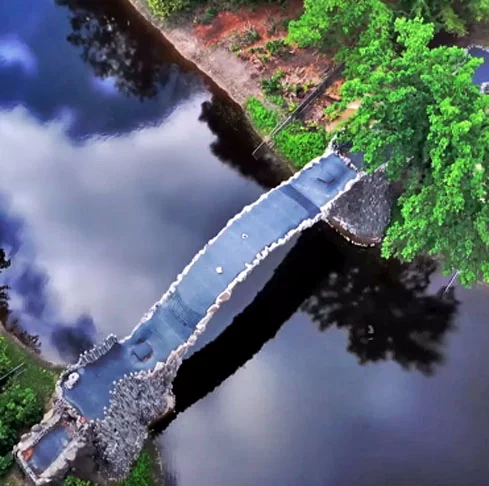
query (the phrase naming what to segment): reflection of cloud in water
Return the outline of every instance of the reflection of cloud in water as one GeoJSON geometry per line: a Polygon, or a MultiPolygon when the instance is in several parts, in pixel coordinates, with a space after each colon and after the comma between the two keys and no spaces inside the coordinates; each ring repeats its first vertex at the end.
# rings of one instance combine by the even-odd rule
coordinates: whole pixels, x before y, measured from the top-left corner
{"type": "Polygon", "coordinates": [[[0,68],[4,65],[10,66],[15,65],[19,65],[26,73],[31,75],[35,73],[37,69],[37,61],[31,49],[24,43],[13,37],[12,38],[0,39],[0,68]]]}
{"type": "MultiPolygon", "coordinates": [[[[165,290],[181,269],[208,238],[214,235],[228,218],[261,192],[250,181],[243,181],[231,170],[222,166],[210,153],[209,146],[214,138],[205,125],[196,121],[204,96],[200,95],[176,110],[162,126],[148,128],[115,138],[91,138],[80,144],[72,144],[61,121],[42,125],[21,108],[0,113],[0,162],[2,169],[0,192],[8,196],[12,214],[25,220],[24,241],[30,241],[35,250],[35,266],[50,276],[45,287],[51,299],[57,298],[58,321],[74,322],[84,313],[92,316],[100,333],[114,332],[123,336],[132,328],[146,310],[165,290]]],[[[16,260],[29,259],[21,250],[16,260]]]]}
{"type": "Polygon", "coordinates": [[[92,86],[104,93],[110,95],[115,95],[113,96],[119,95],[119,90],[116,84],[117,80],[115,77],[110,77],[102,79],[101,77],[91,76],[91,82],[92,86]]]}

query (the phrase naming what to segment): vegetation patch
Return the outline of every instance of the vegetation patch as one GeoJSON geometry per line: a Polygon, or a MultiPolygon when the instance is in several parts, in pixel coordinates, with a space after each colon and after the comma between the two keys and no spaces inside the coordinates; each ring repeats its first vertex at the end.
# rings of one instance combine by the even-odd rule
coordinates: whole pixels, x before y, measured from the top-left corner
{"type": "Polygon", "coordinates": [[[330,137],[322,127],[305,125],[300,122],[293,122],[282,130],[274,137],[278,151],[296,167],[301,168],[313,159],[321,155],[325,152],[330,137]]]}
{"type": "Polygon", "coordinates": [[[272,131],[279,122],[280,118],[278,112],[272,109],[266,107],[256,98],[253,97],[248,99],[245,106],[254,126],[264,135],[266,135],[272,131]]]}
{"type": "Polygon", "coordinates": [[[53,371],[46,369],[40,364],[40,360],[35,358],[7,336],[0,335],[0,376],[4,377],[18,366],[23,364],[18,373],[6,377],[0,383],[0,477],[5,474],[13,464],[12,448],[17,442],[22,432],[39,421],[42,417],[46,405],[52,395],[57,378],[57,374],[53,371]]]}

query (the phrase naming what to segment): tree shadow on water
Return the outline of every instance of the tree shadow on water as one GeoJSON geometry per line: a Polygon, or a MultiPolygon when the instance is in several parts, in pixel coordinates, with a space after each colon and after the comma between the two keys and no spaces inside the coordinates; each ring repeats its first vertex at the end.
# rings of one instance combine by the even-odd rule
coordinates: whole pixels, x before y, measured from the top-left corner
{"type": "Polygon", "coordinates": [[[67,7],[71,12],[70,22],[72,31],[67,38],[69,42],[82,49],[81,58],[91,66],[95,75],[102,79],[113,78],[116,86],[120,92],[128,96],[134,96],[142,100],[153,98],[157,95],[165,61],[162,57],[161,42],[155,41],[155,35],[142,24],[140,19],[128,13],[122,2],[114,1],[86,0],[55,0],[57,5],[67,7]]]}
{"type": "Polygon", "coordinates": [[[430,278],[437,266],[430,260],[420,260],[412,265],[404,265],[394,261],[381,260],[377,251],[354,248],[322,223],[304,232],[276,270],[271,278],[255,298],[216,339],[184,360],[172,386],[177,400],[175,412],[154,425],[153,434],[157,435],[166,429],[176,416],[217,388],[260,351],[264,344],[274,338],[281,328],[298,309],[307,312],[323,331],[336,325],[349,331],[348,351],[358,356],[360,363],[392,359],[408,369],[416,369],[427,374],[433,373],[435,365],[443,363],[443,339],[447,331],[452,329],[457,303],[452,292],[446,292],[443,297],[427,294],[430,278]]]}
{"type": "Polygon", "coordinates": [[[355,259],[338,272],[331,272],[302,306],[302,310],[309,314],[322,332],[335,326],[348,332],[348,351],[356,355],[361,364],[392,359],[406,369],[414,368],[427,375],[432,374],[437,366],[444,362],[443,348],[445,334],[454,327],[453,322],[458,304],[452,288],[442,296],[427,293],[430,279],[437,267],[434,261],[422,258],[410,264],[403,264],[396,261],[385,261],[365,251],[362,261],[355,259]]]}

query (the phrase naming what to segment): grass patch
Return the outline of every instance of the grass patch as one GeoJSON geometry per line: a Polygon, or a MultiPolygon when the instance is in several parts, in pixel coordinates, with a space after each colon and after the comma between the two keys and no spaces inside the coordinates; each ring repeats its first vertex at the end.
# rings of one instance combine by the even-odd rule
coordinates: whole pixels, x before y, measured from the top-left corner
{"type": "Polygon", "coordinates": [[[61,368],[57,369],[55,366],[51,366],[46,363],[39,357],[35,356],[20,346],[12,337],[7,334],[1,334],[0,341],[3,337],[5,344],[5,353],[11,363],[12,367],[25,363],[22,373],[13,381],[22,388],[28,388],[32,389],[41,402],[46,405],[53,393],[55,385],[60,373],[61,368]]]}
{"type": "Polygon", "coordinates": [[[247,100],[245,107],[251,119],[253,124],[261,134],[266,135],[272,131],[274,127],[278,124],[280,119],[279,115],[276,111],[266,107],[257,99],[252,97],[247,100]]]}

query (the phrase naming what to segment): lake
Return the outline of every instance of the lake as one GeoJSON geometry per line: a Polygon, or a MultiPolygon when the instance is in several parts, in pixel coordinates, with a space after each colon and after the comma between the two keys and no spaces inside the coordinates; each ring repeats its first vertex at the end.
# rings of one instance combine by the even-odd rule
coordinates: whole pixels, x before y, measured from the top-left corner
{"type": "MultiPolygon", "coordinates": [[[[54,361],[72,362],[80,351],[111,332],[124,337],[194,255],[238,211],[281,180],[282,172],[269,158],[257,161],[250,155],[257,142],[244,128],[235,107],[217,88],[189,65],[122,1],[6,0],[0,6],[0,242],[12,259],[12,267],[1,276],[10,286],[11,312],[28,332],[40,335],[42,355],[54,361]]],[[[177,412],[153,432],[168,485],[326,485],[481,486],[487,484],[489,443],[489,375],[488,288],[482,286],[469,290],[458,287],[441,299],[436,295],[447,281],[429,261],[407,266],[379,260],[376,251],[353,248],[327,227],[319,226],[271,256],[237,290],[215,318],[175,381],[177,412]]]]}

